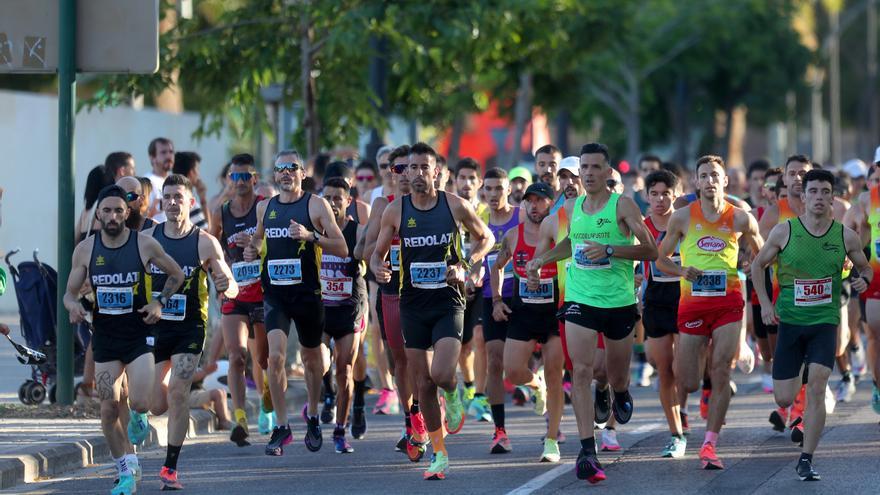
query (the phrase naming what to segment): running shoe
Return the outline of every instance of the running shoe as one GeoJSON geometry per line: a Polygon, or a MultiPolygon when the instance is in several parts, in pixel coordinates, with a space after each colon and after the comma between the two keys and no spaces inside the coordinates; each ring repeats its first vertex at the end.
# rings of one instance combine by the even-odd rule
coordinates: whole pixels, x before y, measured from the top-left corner
{"type": "Polygon", "coordinates": [[[804,436],[803,429],[803,422],[799,421],[796,425],[792,426],[791,431],[791,441],[800,445],[802,445],[804,436]]]}
{"type": "Polygon", "coordinates": [[[788,416],[788,408],[779,407],[770,414],[769,421],[773,426],[773,430],[780,432],[785,432],[786,424],[788,416]]]}
{"type": "Polygon", "coordinates": [[[610,386],[607,386],[603,391],[597,386],[594,393],[594,412],[595,416],[594,423],[601,425],[607,423],[611,415],[611,405],[612,399],[610,386]]]}
{"type": "MultiPolygon", "coordinates": [[[[565,434],[561,431],[561,424],[559,429],[558,427],[556,438],[556,442],[559,444],[563,444],[566,442],[566,438],[565,434]]],[[[547,436],[547,431],[549,431],[549,415],[545,413],[544,417],[547,430],[541,438],[542,444],[546,440],[547,436]]]]}
{"type": "Polygon", "coordinates": [[[564,398],[565,404],[571,404],[571,397],[572,385],[570,381],[565,381],[563,382],[563,386],[564,398]]]}
{"type": "Polygon", "coordinates": [[[821,480],[820,475],[813,469],[811,461],[806,459],[800,459],[796,467],[797,474],[801,481],[817,481],[821,480]]]}
{"type": "Polygon", "coordinates": [[[322,434],[319,422],[317,418],[310,418],[307,425],[307,431],[304,438],[305,445],[311,452],[315,452],[319,451],[322,445],[322,434]]]}
{"type": "Polygon", "coordinates": [[[617,433],[615,429],[605,428],[602,432],[602,440],[600,450],[608,452],[616,452],[621,450],[621,447],[617,439],[617,433]]]}
{"type": "Polygon", "coordinates": [[[380,394],[380,396],[373,410],[373,415],[391,415],[399,413],[399,406],[397,397],[393,389],[383,389],[380,394]]]}
{"type": "Polygon", "coordinates": [[[405,428],[401,437],[398,441],[395,446],[395,452],[405,452],[406,446],[409,440],[410,435],[405,428]]]}
{"type": "Polygon", "coordinates": [[[260,434],[265,435],[270,434],[275,425],[273,412],[268,412],[261,407],[258,417],[258,430],[260,434]]]}
{"type": "Polygon", "coordinates": [[[425,480],[444,480],[449,468],[449,464],[447,455],[441,452],[435,452],[432,457],[430,465],[423,475],[425,480]]]}
{"type": "Polygon", "coordinates": [[[345,438],[345,432],[344,428],[338,428],[334,429],[333,438],[336,453],[352,453],[355,451],[345,438]]]}
{"type": "Polygon", "coordinates": [[[638,387],[646,388],[651,386],[651,377],[654,371],[653,366],[646,362],[639,364],[636,370],[636,382],[638,387]]]}
{"type": "Polygon", "coordinates": [[[125,475],[120,475],[119,479],[116,483],[111,491],[111,495],[133,495],[136,491],[136,482],[132,474],[127,474],[125,475]]]}
{"type": "Polygon", "coordinates": [[[755,355],[751,348],[746,344],[741,346],[739,354],[736,363],[740,371],[745,374],[750,374],[754,370],[755,364],[755,355]]]}
{"type": "Polygon", "coordinates": [[[321,422],[323,424],[330,424],[336,422],[336,396],[332,394],[326,394],[324,398],[322,409],[320,416],[321,422]]]}
{"type": "Polygon", "coordinates": [[[710,470],[717,470],[724,469],[723,463],[721,462],[716,453],[714,445],[710,443],[705,443],[700,450],[699,456],[703,469],[710,470]]]}
{"type": "Polygon", "coordinates": [[[271,437],[265,449],[265,454],[272,456],[279,456],[283,455],[283,447],[290,444],[292,441],[292,434],[289,425],[284,425],[280,426],[273,428],[271,437]]]}
{"type": "Polygon", "coordinates": [[[363,406],[355,406],[352,410],[352,416],[350,429],[352,437],[359,440],[364,438],[367,429],[367,425],[363,406]]]}
{"type": "Polygon", "coordinates": [[[139,444],[145,440],[149,433],[149,425],[148,418],[146,413],[138,413],[132,410],[131,411],[127,431],[130,442],[135,445],[139,444]]]}
{"type": "Polygon", "coordinates": [[[463,402],[466,409],[467,409],[475,398],[476,391],[475,386],[471,385],[472,386],[465,386],[462,393],[463,395],[463,402]]]}
{"type": "Polygon", "coordinates": [[[837,387],[836,394],[836,398],[837,402],[842,402],[847,403],[851,401],[856,389],[855,385],[851,377],[847,376],[839,382],[837,387]]]}
{"type": "Polygon", "coordinates": [[[707,420],[709,411],[709,400],[711,396],[711,389],[702,389],[701,393],[700,406],[700,415],[703,420],[707,420]]]}
{"type": "Polygon", "coordinates": [[[558,442],[552,439],[544,439],[544,449],[541,457],[539,462],[543,462],[556,463],[560,462],[561,457],[558,442]]]}
{"type": "Polygon", "coordinates": [[[676,436],[673,435],[662,451],[661,457],[666,458],[682,458],[685,454],[687,442],[685,438],[676,436]]]}
{"type": "Polygon", "coordinates": [[[857,345],[855,346],[850,346],[849,351],[853,375],[860,377],[865,375],[867,366],[865,352],[863,346],[857,345]]]}
{"type": "Polygon", "coordinates": [[[634,407],[633,400],[628,390],[627,389],[624,402],[619,404],[617,400],[612,401],[612,411],[617,422],[622,425],[629,422],[632,416],[634,407]]]}
{"type": "Polygon", "coordinates": [[[496,427],[491,445],[490,454],[502,454],[511,452],[512,448],[508,437],[504,428],[496,427]]]}
{"type": "Polygon", "coordinates": [[[426,426],[423,414],[420,412],[411,415],[412,434],[411,436],[416,439],[416,441],[423,443],[428,441],[428,435],[426,426]]]}
{"type": "Polygon", "coordinates": [[[475,398],[471,401],[468,407],[468,414],[472,416],[476,421],[483,422],[492,422],[491,407],[486,396],[484,395],[475,398]]]}
{"type": "Polygon", "coordinates": [[[826,384],[825,393],[825,406],[827,414],[832,414],[836,407],[837,402],[834,394],[831,390],[830,386],[826,384]]]}
{"type": "Polygon", "coordinates": [[[513,392],[512,397],[512,401],[515,406],[523,406],[531,400],[530,393],[530,388],[523,386],[516,386],[513,392]]]}
{"type": "Polygon", "coordinates": [[[689,435],[690,433],[690,429],[689,425],[688,414],[680,410],[680,418],[682,427],[682,431],[685,436],[689,435]]]}
{"type": "Polygon", "coordinates": [[[451,392],[443,391],[445,402],[444,408],[445,412],[445,417],[444,424],[446,431],[450,434],[456,434],[462,429],[465,419],[464,409],[457,388],[451,392]]]}
{"type": "Polygon", "coordinates": [[[880,390],[876,384],[873,386],[872,397],[872,402],[871,400],[872,407],[875,413],[880,414],[880,390]]]}
{"type": "Polygon", "coordinates": [[[585,452],[582,448],[576,462],[576,475],[578,479],[584,479],[593,484],[597,483],[606,479],[606,476],[598,459],[595,453],[591,452],[585,452]]]}
{"type": "Polygon", "coordinates": [[[270,389],[268,384],[268,380],[267,375],[264,379],[263,394],[262,392],[261,401],[262,409],[267,412],[274,412],[274,406],[271,399],[271,394],[270,389]]]}
{"type": "Polygon", "coordinates": [[[230,433],[230,440],[235,443],[239,447],[245,447],[251,445],[247,440],[249,433],[247,428],[247,424],[243,422],[239,422],[234,425],[230,433]]]}
{"type": "Polygon", "coordinates": [[[546,411],[546,385],[544,381],[543,368],[541,368],[536,375],[538,382],[538,387],[533,390],[535,403],[534,408],[535,415],[543,416],[546,411]]]}
{"type": "Polygon", "coordinates": [[[126,463],[134,478],[136,482],[140,482],[142,478],[142,473],[143,471],[136,456],[133,453],[131,459],[126,455],[126,463]]]}
{"type": "Polygon", "coordinates": [[[772,375],[768,373],[762,373],[762,388],[765,393],[769,394],[773,393],[774,389],[772,375]]]}
{"type": "Polygon", "coordinates": [[[406,447],[406,452],[408,459],[412,462],[419,462],[425,454],[428,442],[426,436],[424,441],[417,440],[415,435],[410,437],[406,447]]]}
{"type": "Polygon", "coordinates": [[[182,490],[183,488],[182,484],[178,480],[176,470],[163,466],[159,475],[162,491],[169,490],[182,490]]]}

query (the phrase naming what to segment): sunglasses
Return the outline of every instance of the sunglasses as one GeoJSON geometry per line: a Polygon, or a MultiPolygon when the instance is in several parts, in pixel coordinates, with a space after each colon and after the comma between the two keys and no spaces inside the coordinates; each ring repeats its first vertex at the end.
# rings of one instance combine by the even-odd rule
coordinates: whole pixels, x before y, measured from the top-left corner
{"type": "Polygon", "coordinates": [[[128,192],[125,194],[125,198],[126,202],[131,202],[135,201],[141,197],[141,195],[137,193],[133,192],[128,192]]]}
{"type": "Polygon", "coordinates": [[[288,163],[279,163],[274,166],[274,171],[280,173],[285,171],[292,172],[303,169],[300,164],[292,162],[288,163]]]}
{"type": "Polygon", "coordinates": [[[606,185],[608,188],[612,188],[612,189],[616,187],[618,183],[619,182],[613,179],[609,179],[607,180],[606,181],[606,185]]]}
{"type": "Polygon", "coordinates": [[[772,191],[776,189],[776,183],[772,183],[769,182],[765,183],[764,183],[763,187],[768,189],[772,191]]]}
{"type": "Polygon", "coordinates": [[[408,166],[408,164],[395,164],[390,166],[393,172],[397,174],[401,174],[405,171],[408,166]]]}
{"type": "Polygon", "coordinates": [[[246,182],[250,181],[254,175],[249,172],[234,172],[229,175],[231,182],[237,182],[240,180],[246,182]]]}
{"type": "Polygon", "coordinates": [[[371,175],[359,175],[355,177],[357,181],[362,181],[366,182],[367,181],[371,181],[375,179],[375,177],[371,175]]]}
{"type": "Polygon", "coordinates": [[[390,164],[391,163],[385,162],[379,164],[379,168],[383,170],[389,168],[390,164]]]}

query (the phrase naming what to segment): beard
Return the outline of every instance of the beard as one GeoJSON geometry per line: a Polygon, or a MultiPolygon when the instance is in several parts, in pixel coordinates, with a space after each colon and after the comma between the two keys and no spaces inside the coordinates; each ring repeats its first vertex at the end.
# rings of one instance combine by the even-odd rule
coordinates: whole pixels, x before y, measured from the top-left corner
{"type": "Polygon", "coordinates": [[[108,222],[101,221],[101,230],[109,236],[111,237],[115,237],[119,236],[123,229],[123,225],[114,221],[108,222]]]}
{"type": "Polygon", "coordinates": [[[514,202],[519,203],[521,202],[524,195],[524,190],[521,191],[519,190],[515,191],[513,191],[510,196],[514,202]]]}

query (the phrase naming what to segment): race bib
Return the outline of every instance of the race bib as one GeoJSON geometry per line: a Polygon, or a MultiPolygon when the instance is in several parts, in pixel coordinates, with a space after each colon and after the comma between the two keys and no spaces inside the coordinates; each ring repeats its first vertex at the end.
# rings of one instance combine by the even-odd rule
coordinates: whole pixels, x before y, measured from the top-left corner
{"type": "Polygon", "coordinates": [[[828,304],[832,303],[833,298],[832,289],[832,277],[820,279],[795,279],[794,290],[794,302],[795,306],[811,306],[828,304]]]}
{"type": "Polygon", "coordinates": [[[301,259],[278,259],[276,260],[269,260],[267,264],[267,268],[269,272],[270,283],[273,285],[295,285],[302,282],[301,259]]]}
{"type": "Polygon", "coordinates": [[[100,314],[111,315],[119,315],[131,313],[133,304],[133,292],[131,287],[98,287],[96,301],[100,314]]]}
{"type": "Polygon", "coordinates": [[[880,239],[878,239],[874,241],[875,247],[875,257],[879,259],[880,259],[880,239]]]}
{"type": "Polygon", "coordinates": [[[586,252],[588,248],[587,244],[583,243],[575,245],[573,256],[573,261],[575,264],[576,268],[589,270],[600,269],[611,269],[611,260],[607,257],[597,261],[593,261],[588,258],[586,252]]]}
{"type": "Polygon", "coordinates": [[[342,301],[351,298],[353,291],[353,279],[350,277],[332,277],[322,275],[320,278],[322,289],[322,295],[325,300],[332,301],[342,301]]]}
{"type": "Polygon", "coordinates": [[[425,289],[440,289],[448,286],[446,279],[447,266],[445,262],[414,262],[410,264],[410,275],[412,286],[416,288],[425,289]]]}
{"type": "Polygon", "coordinates": [[[230,267],[234,278],[240,288],[260,282],[260,260],[253,260],[255,261],[248,262],[242,261],[234,263],[230,267]]]}
{"type": "MultiPolygon", "coordinates": [[[[166,303],[163,307],[161,313],[161,319],[169,321],[183,321],[185,317],[187,300],[186,296],[182,294],[174,294],[166,303]]],[[[158,292],[152,292],[152,299],[157,299],[161,293],[158,292]]]]}
{"type": "Polygon", "coordinates": [[[527,279],[521,278],[519,280],[519,296],[524,303],[535,304],[539,304],[554,303],[554,278],[544,278],[540,279],[540,284],[536,290],[532,291],[528,289],[527,279]]]}
{"type": "MultiPolygon", "coordinates": [[[[503,279],[511,279],[514,275],[512,262],[509,261],[507,265],[505,265],[503,272],[503,279]]],[[[487,259],[488,268],[491,270],[494,266],[498,256],[498,252],[487,255],[486,259],[487,259]]]]}
{"type": "Polygon", "coordinates": [[[727,285],[727,272],[720,270],[704,271],[702,275],[697,278],[692,284],[691,295],[698,297],[718,297],[726,295],[727,285]]]}
{"type": "MultiPolygon", "coordinates": [[[[653,281],[666,283],[671,282],[679,282],[680,277],[663,272],[657,265],[656,261],[652,261],[650,264],[651,275],[653,281]]],[[[676,265],[681,266],[680,257],[677,255],[670,258],[676,265]]]]}
{"type": "Polygon", "coordinates": [[[400,245],[392,245],[390,251],[390,257],[389,255],[391,270],[394,271],[400,271],[400,245]]]}

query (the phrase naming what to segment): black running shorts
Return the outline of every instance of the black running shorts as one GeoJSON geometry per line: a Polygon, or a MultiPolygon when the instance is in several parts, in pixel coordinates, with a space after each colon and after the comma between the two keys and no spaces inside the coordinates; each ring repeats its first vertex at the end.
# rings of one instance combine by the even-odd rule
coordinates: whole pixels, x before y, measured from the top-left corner
{"type": "Polygon", "coordinates": [[[461,340],[464,322],[464,308],[454,308],[446,310],[407,308],[401,304],[400,314],[403,333],[406,349],[412,349],[427,350],[442,338],[451,337],[461,340]]]}
{"type": "Polygon", "coordinates": [[[160,321],[155,326],[155,362],[158,363],[169,360],[176,354],[200,354],[203,350],[205,338],[205,326],[199,323],[168,321],[160,321]]]}
{"type": "MultiPolygon", "coordinates": [[[[498,322],[493,317],[493,303],[491,298],[482,298],[482,323],[483,337],[485,342],[496,340],[504,341],[508,335],[509,329],[509,320],[498,322]]],[[[510,308],[512,303],[512,298],[503,298],[503,302],[510,308]]]]}
{"type": "Polygon", "coordinates": [[[780,321],[776,347],[773,360],[772,377],[776,380],[785,380],[794,378],[800,375],[802,365],[807,365],[814,363],[833,369],[835,361],[837,331],[837,325],[828,324],[806,325],[794,325],[780,321]]]}
{"type": "Polygon", "coordinates": [[[555,304],[548,308],[532,308],[530,304],[522,304],[512,308],[512,313],[508,316],[507,337],[509,339],[526,342],[534,340],[541,344],[546,343],[551,336],[559,336],[559,324],[555,304]]]}
{"type": "Polygon", "coordinates": [[[677,316],[677,307],[646,304],[643,309],[642,318],[645,334],[649,338],[660,338],[669,335],[678,333],[677,316]]]}
{"type": "Polygon", "coordinates": [[[129,364],[144,354],[152,353],[155,345],[155,338],[148,326],[133,332],[116,331],[108,329],[107,331],[96,328],[91,342],[94,360],[97,363],[120,361],[124,364],[129,364]]]}
{"type": "Polygon", "coordinates": [[[635,324],[640,318],[636,304],[614,308],[600,308],[574,302],[566,302],[562,312],[562,320],[602,333],[607,340],[622,340],[631,334],[635,324]]]}
{"type": "Polygon", "coordinates": [[[467,300],[463,316],[462,343],[467,344],[472,340],[475,326],[481,324],[483,306],[482,305],[482,293],[477,293],[472,300],[467,300]]]}
{"type": "Polygon", "coordinates": [[[325,313],[323,303],[319,295],[302,293],[295,296],[279,296],[266,291],[263,302],[265,317],[265,324],[267,332],[278,329],[283,331],[289,337],[291,321],[295,324],[299,342],[304,348],[315,348],[321,344],[325,325],[325,313]]]}

